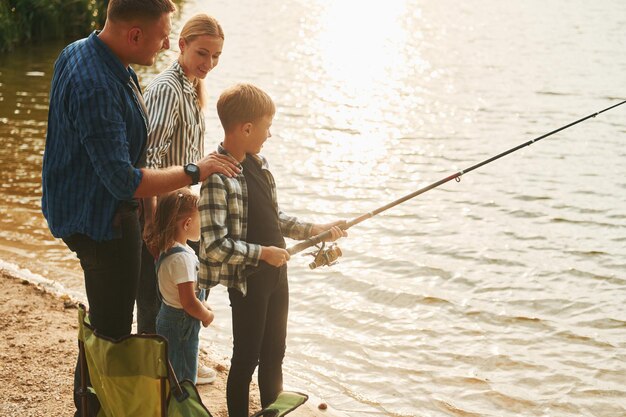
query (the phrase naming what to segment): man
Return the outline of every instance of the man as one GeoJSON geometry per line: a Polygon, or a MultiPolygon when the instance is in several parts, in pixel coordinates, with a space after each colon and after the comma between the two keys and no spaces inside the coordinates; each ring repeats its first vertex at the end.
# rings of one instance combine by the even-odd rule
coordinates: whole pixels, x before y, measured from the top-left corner
{"type": "Polygon", "coordinates": [[[143,160],[148,131],[147,116],[136,75],[130,64],[153,65],[159,50],[168,49],[172,13],[176,10],[171,0],[111,0],[108,6],[106,23],[102,30],[69,45],[61,53],[55,65],[51,88],[47,136],[42,175],[42,208],[52,234],[62,239],[77,256],[83,269],[91,323],[103,335],[116,338],[130,333],[140,265],[142,240],[135,199],[156,195],[199,182],[215,171],[230,176],[240,172],[228,157],[213,154],[203,158],[196,163],[159,170],[143,169],[143,160]]]}

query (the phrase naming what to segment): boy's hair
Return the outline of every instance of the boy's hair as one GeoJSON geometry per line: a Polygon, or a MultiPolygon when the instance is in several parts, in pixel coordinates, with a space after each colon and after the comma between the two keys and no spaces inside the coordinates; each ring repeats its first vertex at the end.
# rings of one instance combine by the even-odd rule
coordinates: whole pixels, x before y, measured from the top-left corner
{"type": "Polygon", "coordinates": [[[229,132],[234,127],[239,124],[253,122],[265,116],[273,116],[275,113],[275,105],[270,96],[259,88],[253,85],[244,83],[240,83],[230,87],[223,91],[218,100],[217,105],[217,110],[220,120],[225,132],[229,132]]]}
{"type": "MultiPolygon", "coordinates": [[[[224,40],[225,36],[222,28],[218,21],[214,18],[205,14],[197,14],[190,18],[184,25],[180,34],[180,39],[183,39],[186,43],[190,43],[200,36],[208,36],[220,38],[224,40]]],[[[204,84],[204,80],[197,77],[195,87],[199,106],[204,108],[205,101],[204,84]]]]}
{"type": "Polygon", "coordinates": [[[110,0],[107,9],[107,20],[114,22],[120,21],[125,22],[136,20],[158,20],[163,14],[176,12],[176,5],[170,0],[110,0]]]}
{"type": "Polygon", "coordinates": [[[148,245],[156,248],[159,252],[163,252],[173,246],[177,230],[177,223],[184,218],[189,217],[198,206],[199,196],[191,192],[190,188],[181,188],[181,189],[159,196],[153,222],[145,238],[148,245]]]}

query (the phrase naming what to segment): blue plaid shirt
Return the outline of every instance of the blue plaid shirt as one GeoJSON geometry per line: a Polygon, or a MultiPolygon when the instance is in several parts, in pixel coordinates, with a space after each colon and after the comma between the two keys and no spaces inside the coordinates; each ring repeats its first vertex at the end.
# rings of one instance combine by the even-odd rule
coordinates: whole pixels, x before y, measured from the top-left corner
{"type": "Polygon", "coordinates": [[[42,210],[54,237],[66,237],[76,233],[84,234],[97,241],[109,240],[120,236],[112,224],[115,212],[122,201],[131,200],[142,178],[141,167],[147,136],[147,118],[133,89],[132,82],[139,89],[136,75],[130,67],[126,68],[94,32],[89,37],[70,44],[62,51],[55,64],[50,94],[48,125],[42,172],[42,210]]]}

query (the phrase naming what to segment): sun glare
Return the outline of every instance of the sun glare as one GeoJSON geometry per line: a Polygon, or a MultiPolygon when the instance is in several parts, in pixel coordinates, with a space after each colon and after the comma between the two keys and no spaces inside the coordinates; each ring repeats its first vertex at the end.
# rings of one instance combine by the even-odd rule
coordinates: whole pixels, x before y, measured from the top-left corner
{"type": "Polygon", "coordinates": [[[313,41],[319,48],[321,65],[324,73],[333,81],[340,81],[345,87],[346,91],[354,93],[370,89],[374,85],[387,77],[390,70],[402,64],[402,47],[407,35],[401,21],[406,11],[405,1],[372,2],[350,1],[328,2],[319,17],[319,26],[316,37],[313,41]]]}
{"type": "Polygon", "coordinates": [[[305,17],[302,22],[299,59],[309,60],[312,64],[305,67],[313,69],[307,76],[317,89],[308,102],[310,125],[315,126],[318,145],[323,153],[324,163],[330,166],[341,164],[343,172],[348,173],[354,181],[361,176],[364,180],[374,173],[379,173],[386,168],[383,161],[392,138],[399,133],[393,127],[406,121],[398,119],[398,103],[403,95],[410,94],[407,80],[416,69],[429,65],[406,44],[422,34],[414,23],[419,17],[419,10],[410,10],[406,0],[394,0],[383,2],[346,1],[320,1],[317,12],[305,17]]]}

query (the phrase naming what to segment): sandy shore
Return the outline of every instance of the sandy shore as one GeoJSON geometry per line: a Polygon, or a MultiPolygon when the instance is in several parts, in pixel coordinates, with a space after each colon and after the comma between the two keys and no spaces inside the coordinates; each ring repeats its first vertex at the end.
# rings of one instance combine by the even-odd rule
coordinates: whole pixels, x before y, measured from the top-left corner
{"type": "MultiPolygon", "coordinates": [[[[77,311],[75,301],[66,296],[54,294],[42,287],[13,276],[5,270],[0,270],[0,416],[23,417],[45,416],[50,417],[73,415],[72,391],[73,381],[73,372],[77,355],[77,311]]],[[[204,403],[215,417],[227,417],[225,397],[225,387],[227,375],[227,364],[218,362],[202,352],[202,361],[218,371],[218,380],[213,384],[198,386],[204,403]]],[[[289,415],[295,417],[327,416],[342,417],[341,413],[329,408],[325,410],[320,409],[321,400],[311,396],[309,401],[289,415]]],[[[251,411],[259,408],[258,389],[253,385],[251,411]]]]}

